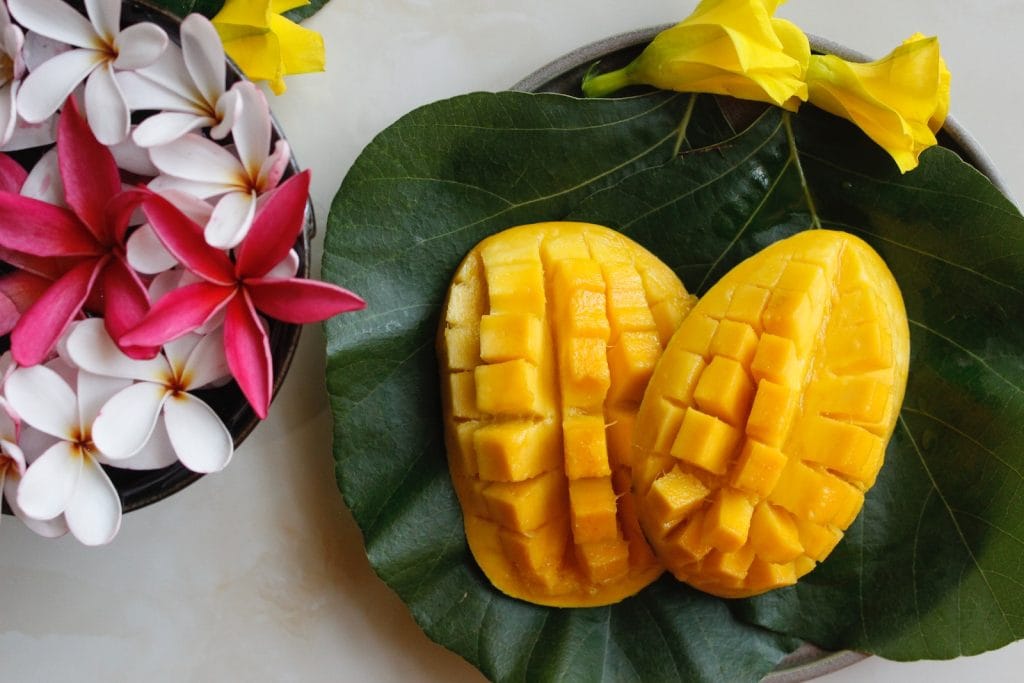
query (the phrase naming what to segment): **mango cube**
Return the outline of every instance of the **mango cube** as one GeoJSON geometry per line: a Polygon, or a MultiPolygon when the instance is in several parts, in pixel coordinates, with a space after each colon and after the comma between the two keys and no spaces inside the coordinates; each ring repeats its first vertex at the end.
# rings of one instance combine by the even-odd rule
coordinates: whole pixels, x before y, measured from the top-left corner
{"type": "Polygon", "coordinates": [[[568,515],[565,477],[560,471],[554,470],[530,480],[519,482],[496,482],[488,484],[482,491],[482,496],[487,507],[488,517],[501,526],[522,533],[532,531],[554,519],[568,515]]]}
{"type": "Polygon", "coordinates": [[[780,385],[796,388],[801,387],[803,379],[804,365],[798,357],[796,347],[792,340],[772,334],[763,334],[760,339],[751,366],[751,373],[755,381],[759,381],[766,379],[780,385]]]}
{"type": "Polygon", "coordinates": [[[758,557],[772,564],[780,564],[790,562],[803,553],[804,549],[800,542],[797,525],[790,513],[763,500],[754,509],[750,524],[750,543],[758,557]]]}
{"type": "Polygon", "coordinates": [[[754,494],[761,499],[767,497],[775,487],[788,461],[787,456],[777,448],[766,445],[752,439],[746,439],[734,470],[732,485],[737,488],[754,494]]]}
{"type": "Polygon", "coordinates": [[[519,416],[542,415],[544,411],[543,401],[537,367],[524,360],[520,359],[496,364],[476,366],[475,371],[476,402],[479,410],[490,415],[519,416]]]}
{"type": "Polygon", "coordinates": [[[523,481],[558,467],[561,459],[557,431],[552,424],[520,421],[491,423],[480,427],[473,434],[473,444],[476,455],[478,477],[488,481],[523,481]]]}
{"type": "Polygon", "coordinates": [[[576,415],[563,418],[562,426],[564,459],[566,475],[570,480],[597,477],[611,476],[604,420],[602,417],[587,415],[576,415]]]}
{"type": "Polygon", "coordinates": [[[539,364],[543,342],[543,325],[540,318],[526,314],[503,314],[481,316],[477,343],[479,350],[479,356],[469,367],[479,364],[480,359],[489,364],[519,359],[523,359],[532,364],[539,364]]]}
{"type": "Polygon", "coordinates": [[[658,520],[663,529],[667,531],[701,505],[710,491],[700,480],[675,466],[671,471],[655,480],[646,494],[644,505],[653,518],[658,520]]]}
{"type": "Polygon", "coordinates": [[[685,411],[680,428],[670,451],[671,455],[683,461],[715,474],[725,474],[741,437],[741,433],[723,421],[692,408],[685,411]]]}
{"type": "Polygon", "coordinates": [[[771,446],[781,448],[786,438],[796,409],[799,396],[797,390],[763,379],[758,385],[746,425],[746,434],[750,437],[771,446]]]}
{"type": "Polygon", "coordinates": [[[713,415],[735,427],[742,427],[747,418],[754,395],[754,386],[742,364],[732,359],[722,356],[715,356],[703,372],[694,391],[694,401],[701,411],[713,415]]]}
{"type": "Polygon", "coordinates": [[[513,313],[521,313],[540,317],[544,315],[546,300],[543,271],[540,262],[533,262],[502,264],[486,268],[489,308],[490,314],[513,313]]]}
{"type": "Polygon", "coordinates": [[[723,551],[736,551],[747,542],[754,507],[745,493],[731,488],[721,488],[716,494],[705,516],[703,532],[705,540],[711,545],[723,551]]]}
{"type": "Polygon", "coordinates": [[[576,544],[584,544],[618,539],[617,511],[616,498],[610,477],[573,480],[569,481],[569,504],[573,539],[576,544]]]}
{"type": "Polygon", "coordinates": [[[725,315],[727,319],[748,325],[757,336],[763,332],[762,314],[770,295],[770,289],[751,284],[743,284],[736,288],[725,315]]]}
{"type": "Polygon", "coordinates": [[[632,402],[639,403],[642,397],[655,366],[663,349],[655,331],[641,331],[639,332],[623,332],[614,344],[608,348],[608,360],[610,375],[610,387],[609,400],[617,402],[632,402]]]}
{"type": "Polygon", "coordinates": [[[561,342],[559,352],[559,375],[563,405],[584,408],[599,408],[604,402],[611,382],[606,350],[606,343],[601,339],[586,337],[571,337],[561,342]]]}

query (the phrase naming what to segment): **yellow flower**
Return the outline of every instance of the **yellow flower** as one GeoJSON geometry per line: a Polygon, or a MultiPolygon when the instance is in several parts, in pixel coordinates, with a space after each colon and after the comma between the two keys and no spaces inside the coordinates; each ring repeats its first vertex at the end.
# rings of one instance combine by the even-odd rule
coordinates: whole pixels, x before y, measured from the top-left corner
{"type": "Polygon", "coordinates": [[[808,97],[804,78],[810,54],[808,40],[801,30],[791,23],[771,16],[782,0],[703,0],[688,18],[659,34],[634,61],[622,69],[599,75],[588,75],[583,81],[583,91],[588,96],[604,96],[628,85],[645,84],[676,91],[713,93],[766,102],[794,110],[808,97]]]}
{"type": "Polygon", "coordinates": [[[276,95],[285,92],[284,75],[324,70],[325,54],[322,36],[314,31],[304,28],[281,16],[283,12],[309,4],[309,0],[227,0],[219,13],[212,19],[228,55],[251,80],[266,80],[276,95]]]}
{"type": "Polygon", "coordinates": [[[936,144],[935,134],[941,127],[949,110],[950,73],[941,57],[938,39],[915,34],[884,58],[871,63],[851,63],[834,56],[812,56],[807,75],[810,103],[853,122],[894,158],[901,171],[905,173],[918,165],[918,158],[925,149],[936,144]]]}

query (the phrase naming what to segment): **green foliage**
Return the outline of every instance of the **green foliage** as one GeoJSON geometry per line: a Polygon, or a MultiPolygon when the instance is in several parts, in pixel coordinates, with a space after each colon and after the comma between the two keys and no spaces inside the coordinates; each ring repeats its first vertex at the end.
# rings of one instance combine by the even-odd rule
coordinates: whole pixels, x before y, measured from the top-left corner
{"type": "Polygon", "coordinates": [[[328,323],[328,382],[334,419],[338,483],[364,534],[370,563],[406,602],[429,636],[462,655],[495,680],[758,680],[803,638],[830,648],[858,648],[896,659],[945,658],[997,648],[1024,635],[1021,492],[1024,462],[1024,218],[983,176],[946,149],[928,151],[919,170],[901,177],[889,157],[846,123],[808,107],[795,117],[770,108],[738,134],[715,98],[699,96],[679,155],[672,154],[689,96],[663,93],[611,101],[516,93],[474,94],[428,105],[405,116],[370,143],[345,180],[331,208],[325,244],[323,275],[364,295],[369,309],[328,323]],[[794,587],[744,601],[727,601],[698,594],[666,577],[633,598],[609,608],[558,610],[509,599],[489,586],[468,551],[445,461],[434,338],[444,294],[458,261],[480,238],[512,225],[565,218],[591,221],[624,231],[673,267],[690,290],[701,294],[736,263],[776,240],[815,224],[847,230],[867,240],[886,260],[904,291],[913,341],[907,398],[881,474],[860,516],[831,558],[794,587]]]}

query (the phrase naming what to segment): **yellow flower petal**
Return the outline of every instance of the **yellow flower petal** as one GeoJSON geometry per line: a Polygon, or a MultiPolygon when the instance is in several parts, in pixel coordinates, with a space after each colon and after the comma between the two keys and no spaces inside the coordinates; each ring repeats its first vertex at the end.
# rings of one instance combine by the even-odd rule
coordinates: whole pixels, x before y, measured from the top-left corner
{"type": "Polygon", "coordinates": [[[276,95],[285,91],[284,75],[323,70],[325,61],[324,43],[320,34],[300,26],[282,16],[281,13],[309,4],[308,0],[228,0],[212,21],[228,54],[250,80],[266,80],[276,95]]]}
{"type": "Polygon", "coordinates": [[[808,96],[803,79],[810,53],[806,37],[792,24],[770,16],[781,2],[777,0],[703,0],[689,17],[658,35],[636,60],[622,70],[585,78],[583,86],[587,96],[605,95],[627,85],[641,83],[684,92],[708,92],[767,102],[793,109],[808,96]]]}
{"type": "Polygon", "coordinates": [[[279,41],[284,71],[287,74],[305,73],[325,70],[325,51],[323,38],[319,33],[305,28],[281,16],[273,16],[271,20],[271,29],[277,36],[279,41]]]}
{"type": "Polygon", "coordinates": [[[247,26],[268,28],[271,9],[269,0],[227,0],[219,12],[210,20],[215,24],[229,24],[239,26],[247,26]]]}
{"type": "Polygon", "coordinates": [[[938,40],[915,35],[882,59],[867,63],[851,63],[832,55],[812,56],[807,72],[809,101],[816,106],[853,122],[893,157],[902,172],[916,168],[921,152],[936,144],[935,135],[945,118],[949,104],[949,73],[940,55],[938,40]]]}

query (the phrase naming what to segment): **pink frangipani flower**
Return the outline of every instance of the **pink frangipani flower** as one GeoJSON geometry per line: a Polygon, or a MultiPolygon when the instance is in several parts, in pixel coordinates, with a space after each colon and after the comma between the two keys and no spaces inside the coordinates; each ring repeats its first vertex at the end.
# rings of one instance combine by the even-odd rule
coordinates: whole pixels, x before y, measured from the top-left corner
{"type": "Polygon", "coordinates": [[[192,471],[207,473],[219,471],[227,465],[233,453],[232,436],[217,414],[203,401],[190,393],[229,375],[220,331],[205,336],[190,334],[168,342],[156,357],[146,360],[132,359],[122,353],[97,318],[77,322],[64,344],[66,355],[80,368],[102,376],[138,380],[116,394],[101,408],[92,428],[92,439],[98,449],[109,457],[119,459],[129,458],[140,452],[149,442],[161,418],[174,453],[182,463],[192,471]]]}
{"type": "MultiPolygon", "coordinates": [[[[67,266],[63,273],[21,317],[11,335],[11,346],[15,360],[21,367],[34,365],[44,361],[70,322],[81,313],[88,300],[99,300],[108,330],[115,339],[137,323],[148,308],[146,290],[138,275],[127,265],[125,257],[125,237],[131,215],[145,195],[142,190],[122,190],[118,169],[108,148],[98,142],[71,97],[60,115],[57,146],[60,171],[68,209],[10,192],[0,191],[0,248],[30,257],[62,260],[67,266]]],[[[126,349],[131,355],[152,355],[153,349],[126,349]]]]}
{"type": "Polygon", "coordinates": [[[289,163],[290,148],[284,140],[277,140],[271,150],[272,123],[266,98],[252,83],[243,81],[231,88],[239,94],[239,106],[231,129],[235,152],[197,134],[189,133],[168,144],[151,148],[150,154],[153,164],[163,173],[149,184],[149,188],[161,193],[168,188],[179,189],[205,199],[216,199],[214,210],[204,230],[205,239],[210,245],[223,249],[233,248],[243,240],[250,229],[260,196],[277,187],[289,163]]]}
{"type": "Polygon", "coordinates": [[[62,0],[7,0],[10,13],[27,29],[75,47],[71,50],[58,54],[32,70],[23,82],[18,97],[18,111],[26,121],[37,123],[49,118],[65,101],[81,81],[86,78],[85,107],[97,138],[106,144],[114,144],[124,139],[130,130],[129,108],[115,74],[115,70],[143,68],[155,62],[166,49],[168,39],[164,31],[153,23],[141,22],[120,30],[121,0],[85,0],[88,20],[62,0]]]}
{"type": "Polygon", "coordinates": [[[143,320],[117,341],[121,347],[156,347],[198,328],[223,310],[225,314],[224,344],[228,367],[259,418],[266,418],[272,394],[272,364],[267,334],[258,312],[288,323],[304,323],[320,321],[339,313],[362,309],[366,304],[357,295],[334,285],[306,279],[267,276],[285,257],[302,229],[310,175],[308,169],[291,178],[269,196],[254,219],[249,235],[236,251],[234,262],[223,252],[208,245],[192,221],[162,196],[152,195],[145,200],[142,210],[167,250],[202,281],[169,292],[156,302],[143,320]]]}

